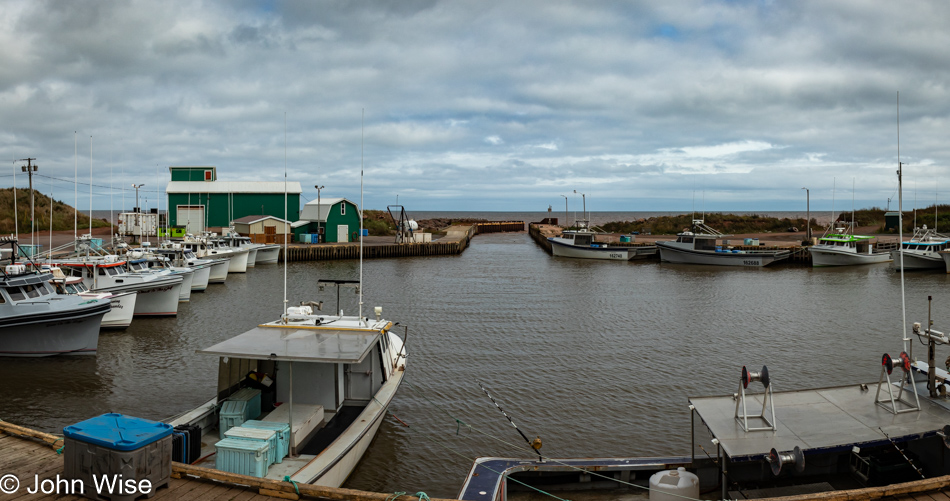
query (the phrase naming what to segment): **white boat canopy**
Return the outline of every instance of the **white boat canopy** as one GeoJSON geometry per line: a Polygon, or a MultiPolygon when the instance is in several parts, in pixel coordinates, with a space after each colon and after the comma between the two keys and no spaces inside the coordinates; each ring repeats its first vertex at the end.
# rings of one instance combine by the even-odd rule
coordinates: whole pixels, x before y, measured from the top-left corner
{"type": "Polygon", "coordinates": [[[238,358],[283,361],[319,362],[330,363],[359,363],[365,358],[380,336],[380,332],[373,330],[357,330],[335,329],[324,327],[306,327],[296,328],[292,326],[261,326],[205,349],[197,350],[196,353],[238,358]]]}

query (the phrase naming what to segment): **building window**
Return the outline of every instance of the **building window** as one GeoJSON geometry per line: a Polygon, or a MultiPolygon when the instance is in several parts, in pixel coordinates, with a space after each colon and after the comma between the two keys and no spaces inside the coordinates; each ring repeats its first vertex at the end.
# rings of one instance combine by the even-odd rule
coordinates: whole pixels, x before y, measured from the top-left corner
{"type": "Polygon", "coordinates": [[[204,171],[204,177],[205,181],[211,181],[212,179],[212,172],[211,170],[208,170],[204,171]]]}
{"type": "Polygon", "coordinates": [[[341,203],[341,215],[345,215],[346,213],[345,207],[346,209],[345,203],[341,203]]]}

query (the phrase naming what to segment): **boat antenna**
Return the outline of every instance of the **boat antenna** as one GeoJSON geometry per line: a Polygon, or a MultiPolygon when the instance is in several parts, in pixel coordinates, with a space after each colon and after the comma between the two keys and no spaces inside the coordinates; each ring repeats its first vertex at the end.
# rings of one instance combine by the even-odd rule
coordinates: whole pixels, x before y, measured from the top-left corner
{"type": "Polygon", "coordinates": [[[851,234],[854,235],[854,179],[852,176],[851,181],[851,234]]]}
{"type": "MultiPolygon", "coordinates": [[[[14,179],[13,188],[14,199],[13,197],[14,205],[14,214],[15,230],[15,234],[18,235],[19,234],[18,229],[17,194],[16,193],[16,160],[14,155],[13,164],[13,175],[14,179]]],[[[11,259],[11,265],[16,258],[15,254],[11,259]]]]}
{"type": "Polygon", "coordinates": [[[50,179],[50,192],[49,196],[50,210],[50,219],[49,242],[49,248],[47,258],[47,263],[51,262],[52,247],[53,215],[53,188],[52,179],[50,179]]]}
{"type": "Polygon", "coordinates": [[[527,437],[518,427],[511,418],[500,406],[490,394],[480,381],[476,380],[476,382],[500,412],[507,418],[509,422],[518,432],[539,456],[539,460],[543,462],[544,460],[539,451],[541,445],[540,438],[533,443],[527,437]]]}
{"type": "Polygon", "coordinates": [[[92,234],[92,180],[93,182],[92,173],[92,141],[93,137],[90,135],[90,188],[89,203],[90,203],[89,210],[89,216],[88,225],[90,238],[92,234]]]}
{"type": "Polygon", "coordinates": [[[114,145],[113,143],[110,153],[110,216],[109,220],[110,226],[110,236],[109,240],[115,245],[114,234],[115,236],[114,217],[114,205],[113,200],[114,196],[113,187],[114,155],[114,145]]]}
{"type": "Polygon", "coordinates": [[[902,233],[903,224],[902,217],[902,165],[900,160],[899,123],[899,90],[897,93],[897,133],[898,179],[899,223],[899,252],[901,279],[901,298],[902,316],[903,350],[906,352],[909,348],[910,339],[907,334],[906,327],[906,308],[904,278],[904,247],[902,233]]]}
{"type": "Polygon", "coordinates": [[[284,207],[285,211],[284,218],[284,287],[283,310],[284,319],[286,320],[288,299],[287,301],[287,278],[288,256],[287,233],[288,210],[287,205],[287,201],[288,197],[287,192],[287,144],[286,121],[286,110],[284,116],[284,134],[285,138],[284,167],[284,207]]]}
{"type": "Polygon", "coordinates": [[[836,183],[836,179],[837,178],[833,177],[833,197],[832,204],[831,219],[832,219],[830,228],[834,233],[835,224],[836,220],[834,207],[835,203],[836,183]]]}
{"type": "Polygon", "coordinates": [[[360,185],[360,206],[358,211],[360,222],[359,240],[360,246],[359,292],[359,303],[358,307],[359,311],[359,322],[363,322],[362,310],[363,302],[363,286],[362,282],[363,276],[363,195],[364,157],[364,131],[365,109],[361,109],[361,162],[360,185]]]}
{"type": "Polygon", "coordinates": [[[74,131],[74,164],[75,169],[74,180],[74,198],[75,196],[74,205],[74,241],[78,239],[78,140],[77,131],[74,131]]]}

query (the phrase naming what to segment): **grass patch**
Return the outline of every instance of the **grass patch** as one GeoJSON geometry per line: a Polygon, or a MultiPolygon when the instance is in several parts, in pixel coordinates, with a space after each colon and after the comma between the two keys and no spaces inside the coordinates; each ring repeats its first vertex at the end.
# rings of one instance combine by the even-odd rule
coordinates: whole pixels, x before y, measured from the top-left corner
{"type": "MultiPolygon", "coordinates": [[[[41,231],[50,229],[50,206],[52,202],[52,230],[57,231],[70,230],[74,228],[75,209],[62,201],[53,200],[34,189],[35,194],[34,207],[34,228],[41,231]]],[[[9,234],[15,232],[14,209],[14,197],[13,188],[0,189],[0,233],[9,234]]],[[[16,216],[20,232],[30,232],[30,189],[16,189],[16,196],[17,207],[16,216]]],[[[89,216],[80,212],[78,216],[78,229],[89,229],[89,216]]],[[[108,221],[101,219],[92,219],[92,228],[109,227],[108,221]]]]}

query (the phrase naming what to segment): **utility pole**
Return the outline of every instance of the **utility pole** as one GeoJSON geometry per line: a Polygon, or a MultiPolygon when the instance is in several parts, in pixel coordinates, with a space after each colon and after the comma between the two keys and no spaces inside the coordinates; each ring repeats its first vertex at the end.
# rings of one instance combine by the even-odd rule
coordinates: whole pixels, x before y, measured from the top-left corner
{"type": "Polygon", "coordinates": [[[27,172],[29,180],[29,187],[31,195],[31,246],[32,252],[35,252],[33,237],[34,229],[34,209],[35,197],[32,185],[32,175],[38,168],[38,166],[31,163],[37,159],[35,158],[28,158],[24,159],[20,159],[21,162],[26,161],[27,165],[21,167],[23,172],[27,172]]]}
{"type": "MultiPolygon", "coordinates": [[[[134,210],[135,214],[134,216],[136,223],[135,225],[138,235],[133,230],[133,241],[137,243],[136,237],[141,235],[141,209],[139,206],[139,189],[146,185],[142,184],[132,184],[132,186],[136,191],[136,205],[134,210]]],[[[91,218],[90,223],[91,225],[91,218]]]]}

